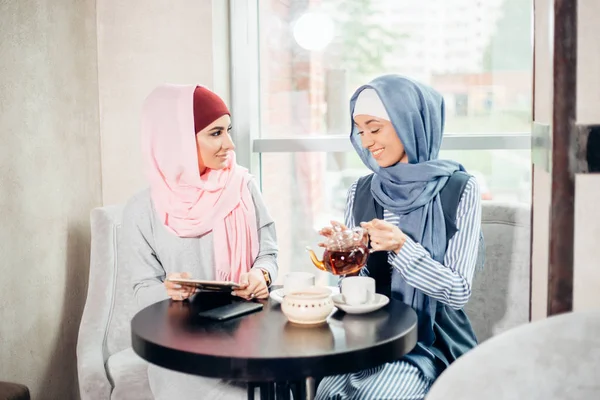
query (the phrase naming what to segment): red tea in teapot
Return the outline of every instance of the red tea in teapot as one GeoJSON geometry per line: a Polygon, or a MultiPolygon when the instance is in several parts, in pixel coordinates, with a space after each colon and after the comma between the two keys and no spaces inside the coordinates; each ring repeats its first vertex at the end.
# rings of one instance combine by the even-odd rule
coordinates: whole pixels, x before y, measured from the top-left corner
{"type": "Polygon", "coordinates": [[[327,264],[327,270],[335,275],[347,275],[356,273],[367,263],[368,253],[366,247],[360,246],[348,251],[325,251],[323,255],[323,262],[327,264]]]}
{"type": "Polygon", "coordinates": [[[309,252],[313,264],[318,268],[336,275],[349,275],[354,274],[360,270],[367,262],[369,251],[367,247],[368,239],[365,231],[359,227],[351,229],[338,230],[331,233],[325,244],[326,249],[323,254],[323,259],[319,260],[314,252],[310,248],[306,248],[309,252]]]}

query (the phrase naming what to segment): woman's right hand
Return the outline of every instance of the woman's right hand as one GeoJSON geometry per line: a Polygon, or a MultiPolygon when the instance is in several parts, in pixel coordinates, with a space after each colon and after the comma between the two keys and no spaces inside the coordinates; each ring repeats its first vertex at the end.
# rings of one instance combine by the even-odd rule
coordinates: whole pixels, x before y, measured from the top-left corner
{"type": "MultiPolygon", "coordinates": [[[[331,221],[331,225],[330,227],[326,227],[320,230],[318,233],[328,239],[332,236],[334,232],[338,231],[342,231],[348,229],[345,225],[339,222],[335,221],[331,221]]],[[[326,247],[326,243],[322,242],[317,245],[320,247],[326,247]]]]}
{"type": "Polygon", "coordinates": [[[193,295],[196,291],[196,287],[183,286],[179,284],[174,283],[169,280],[171,278],[191,278],[190,274],[186,272],[181,273],[169,273],[166,280],[164,282],[165,288],[166,286],[167,293],[172,300],[178,301],[182,301],[187,299],[193,295]]]}

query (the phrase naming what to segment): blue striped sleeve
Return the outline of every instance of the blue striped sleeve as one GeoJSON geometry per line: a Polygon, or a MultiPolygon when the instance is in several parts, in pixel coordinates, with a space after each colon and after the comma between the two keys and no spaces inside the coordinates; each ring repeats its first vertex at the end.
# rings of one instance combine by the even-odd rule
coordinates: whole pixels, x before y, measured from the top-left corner
{"type": "Polygon", "coordinates": [[[471,288],[477,257],[479,236],[481,227],[481,201],[480,190],[475,178],[471,177],[466,186],[458,206],[456,222],[458,231],[449,241],[443,264],[433,260],[427,250],[409,237],[398,254],[390,252],[389,261],[392,266],[398,270],[407,283],[428,295],[455,309],[459,309],[465,306],[471,294],[471,288]]]}
{"type": "MultiPolygon", "coordinates": [[[[351,186],[347,194],[347,198],[345,210],[344,215],[344,222],[347,228],[354,228],[355,224],[353,212],[353,207],[355,195],[356,190],[358,181],[355,181],[351,186]]],[[[369,276],[369,272],[366,265],[359,271],[359,276],[369,276]]]]}
{"type": "Polygon", "coordinates": [[[353,213],[353,207],[355,194],[358,181],[355,181],[352,185],[348,191],[346,205],[344,213],[344,219],[346,227],[351,228],[355,227],[355,223],[353,213]]]}

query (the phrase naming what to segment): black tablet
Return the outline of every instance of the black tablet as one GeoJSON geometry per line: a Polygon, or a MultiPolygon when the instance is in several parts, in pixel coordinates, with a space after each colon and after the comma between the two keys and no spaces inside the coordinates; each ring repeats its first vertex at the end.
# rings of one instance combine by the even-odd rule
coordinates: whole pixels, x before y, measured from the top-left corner
{"type": "Polygon", "coordinates": [[[235,302],[230,304],[199,312],[198,317],[221,321],[226,320],[262,310],[263,308],[263,304],[254,302],[235,302]]]}

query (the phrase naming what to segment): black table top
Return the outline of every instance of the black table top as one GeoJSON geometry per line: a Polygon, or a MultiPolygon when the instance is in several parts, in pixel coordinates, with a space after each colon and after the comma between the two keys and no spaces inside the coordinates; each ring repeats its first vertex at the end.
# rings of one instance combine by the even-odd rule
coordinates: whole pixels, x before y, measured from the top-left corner
{"type": "Polygon", "coordinates": [[[265,306],[262,311],[227,321],[220,322],[203,320],[194,316],[200,310],[231,302],[233,297],[229,294],[214,294],[200,293],[190,302],[177,302],[166,300],[152,305],[139,312],[132,320],[132,345],[135,352],[151,363],[173,370],[202,376],[241,381],[256,382],[292,380],[354,372],[399,359],[413,349],[417,341],[417,316],[413,309],[401,302],[393,300],[384,308],[368,314],[352,315],[337,311],[330,316],[327,324],[316,327],[301,326],[288,322],[278,303],[271,300],[264,301],[265,306]]]}

